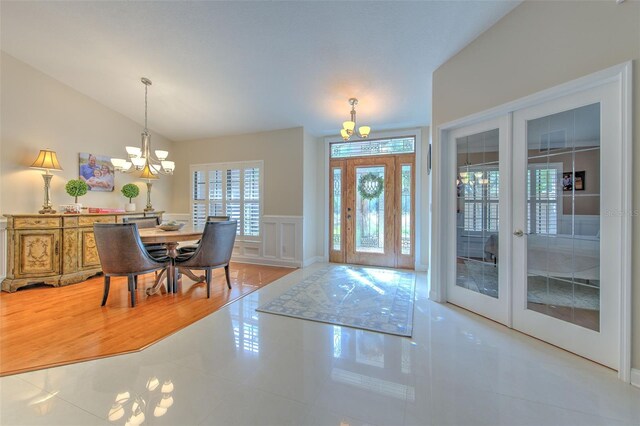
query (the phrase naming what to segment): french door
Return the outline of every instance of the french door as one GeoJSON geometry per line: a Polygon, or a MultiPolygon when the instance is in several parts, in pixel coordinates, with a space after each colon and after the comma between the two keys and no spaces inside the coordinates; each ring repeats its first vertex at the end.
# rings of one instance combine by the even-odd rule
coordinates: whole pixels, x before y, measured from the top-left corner
{"type": "Polygon", "coordinates": [[[621,181],[626,178],[621,171],[623,162],[620,126],[616,125],[619,118],[619,98],[615,83],[609,83],[598,87],[514,112],[513,193],[513,327],[531,335],[584,356],[615,369],[619,368],[619,308],[622,274],[619,261],[622,257],[622,214],[606,214],[623,211],[621,181]]]}
{"type": "Polygon", "coordinates": [[[445,149],[443,173],[447,214],[442,246],[446,252],[447,300],[453,303],[560,347],[615,369],[620,369],[621,292],[625,274],[626,238],[623,221],[628,200],[623,189],[623,166],[625,162],[622,139],[621,96],[618,82],[604,82],[591,88],[516,110],[501,117],[448,131],[445,149]]]}
{"type": "Polygon", "coordinates": [[[414,155],[388,155],[334,160],[330,161],[330,245],[330,262],[389,267],[414,268],[414,179],[414,155]]]}
{"type": "Polygon", "coordinates": [[[450,263],[449,276],[453,277],[447,284],[447,297],[450,302],[509,326],[510,297],[509,274],[509,199],[510,185],[509,179],[510,153],[507,135],[508,122],[505,117],[458,129],[450,133],[449,177],[451,196],[449,227],[446,232],[450,243],[448,257],[454,261],[450,263]]]}

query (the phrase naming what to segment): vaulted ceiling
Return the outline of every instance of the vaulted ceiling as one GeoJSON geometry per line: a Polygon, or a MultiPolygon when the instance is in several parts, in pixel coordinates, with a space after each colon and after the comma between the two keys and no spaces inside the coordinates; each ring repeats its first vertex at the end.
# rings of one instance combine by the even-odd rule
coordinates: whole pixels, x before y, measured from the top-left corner
{"type": "Polygon", "coordinates": [[[431,122],[431,75],[434,70],[520,3],[501,1],[347,2],[340,1],[302,2],[136,2],[104,1],[22,2],[2,1],[0,8],[0,40],[2,50],[135,121],[142,122],[144,111],[144,88],[139,77],[146,76],[154,82],[149,91],[149,127],[175,141],[301,126],[316,136],[336,134],[349,115],[348,97],[357,97],[360,101],[357,110],[359,124],[369,124],[375,130],[427,125],[431,122]]]}

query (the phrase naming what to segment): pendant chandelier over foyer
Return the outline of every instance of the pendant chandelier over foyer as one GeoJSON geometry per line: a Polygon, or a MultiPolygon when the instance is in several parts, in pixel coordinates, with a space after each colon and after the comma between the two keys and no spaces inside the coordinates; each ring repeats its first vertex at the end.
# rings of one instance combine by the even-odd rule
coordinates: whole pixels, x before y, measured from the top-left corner
{"type": "MultiPolygon", "coordinates": [[[[350,112],[350,120],[343,122],[343,127],[341,131],[341,135],[344,141],[348,141],[354,133],[356,126],[356,112],[355,107],[358,103],[358,98],[350,98],[349,103],[352,108],[350,112]]],[[[358,133],[359,137],[364,139],[368,138],[370,131],[371,130],[369,126],[362,126],[358,128],[358,133]]]]}

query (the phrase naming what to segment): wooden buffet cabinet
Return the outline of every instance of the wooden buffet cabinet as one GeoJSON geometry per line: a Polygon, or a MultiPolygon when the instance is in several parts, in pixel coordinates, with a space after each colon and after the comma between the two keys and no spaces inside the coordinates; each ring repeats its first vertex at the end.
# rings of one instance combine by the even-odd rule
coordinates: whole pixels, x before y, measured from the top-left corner
{"type": "Polygon", "coordinates": [[[62,286],[82,281],[101,272],[101,267],[95,244],[93,229],[93,223],[122,223],[124,217],[140,217],[163,216],[161,210],[152,212],[67,214],[30,214],[4,215],[7,219],[7,276],[2,282],[2,290],[12,292],[29,284],[42,283],[55,286],[62,286]]]}

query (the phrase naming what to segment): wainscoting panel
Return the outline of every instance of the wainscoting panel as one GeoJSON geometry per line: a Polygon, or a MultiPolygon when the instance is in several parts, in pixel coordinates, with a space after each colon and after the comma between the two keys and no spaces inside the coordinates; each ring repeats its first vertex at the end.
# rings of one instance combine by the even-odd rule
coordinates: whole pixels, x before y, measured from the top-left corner
{"type": "MultiPolygon", "coordinates": [[[[262,216],[262,236],[258,239],[251,239],[238,236],[235,243],[232,258],[235,262],[291,267],[302,267],[302,216],[262,216]]],[[[175,221],[187,224],[191,224],[191,216],[187,213],[163,213],[163,221],[175,221]]]]}
{"type": "Polygon", "coordinates": [[[264,257],[266,258],[277,259],[279,251],[277,242],[278,242],[277,234],[278,236],[278,223],[274,221],[263,221],[263,231],[264,245],[263,243],[264,257]]]}

